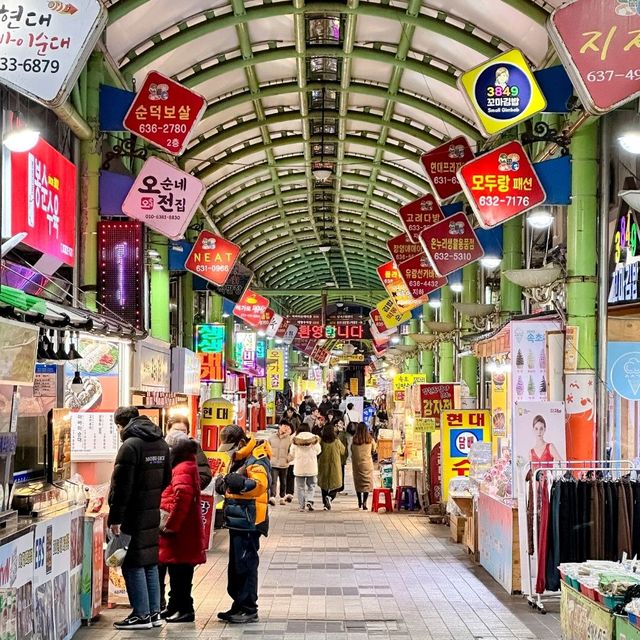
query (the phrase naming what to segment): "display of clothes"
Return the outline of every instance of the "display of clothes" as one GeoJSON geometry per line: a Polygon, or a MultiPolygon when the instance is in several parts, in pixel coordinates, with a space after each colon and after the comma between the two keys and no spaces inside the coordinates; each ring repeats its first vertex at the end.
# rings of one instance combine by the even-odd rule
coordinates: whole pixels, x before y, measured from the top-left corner
{"type": "MultiPolygon", "coordinates": [[[[559,564],[565,562],[583,562],[589,560],[606,560],[619,561],[625,551],[629,557],[640,556],[640,482],[626,478],[617,480],[590,477],[577,479],[568,474],[560,479],[545,471],[536,471],[537,521],[537,570],[536,593],[560,590],[559,564]]],[[[528,478],[529,485],[527,511],[529,554],[534,556],[535,548],[533,543],[534,499],[533,482],[528,478]]]]}

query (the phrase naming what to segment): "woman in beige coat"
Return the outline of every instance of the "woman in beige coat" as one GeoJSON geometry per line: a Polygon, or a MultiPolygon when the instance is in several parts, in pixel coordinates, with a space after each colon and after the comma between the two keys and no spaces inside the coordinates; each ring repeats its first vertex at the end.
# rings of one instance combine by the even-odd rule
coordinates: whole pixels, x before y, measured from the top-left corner
{"type": "Polygon", "coordinates": [[[367,502],[369,493],[373,491],[373,486],[374,482],[373,478],[374,466],[372,455],[376,448],[375,442],[369,432],[365,423],[359,422],[357,425],[351,448],[353,476],[355,488],[358,499],[359,508],[367,511],[367,502]]]}

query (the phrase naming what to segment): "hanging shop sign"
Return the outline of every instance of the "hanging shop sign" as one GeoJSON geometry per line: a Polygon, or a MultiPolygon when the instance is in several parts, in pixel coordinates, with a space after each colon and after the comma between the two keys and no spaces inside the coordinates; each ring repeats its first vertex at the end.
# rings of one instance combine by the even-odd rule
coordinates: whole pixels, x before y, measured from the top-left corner
{"type": "Polygon", "coordinates": [[[171,392],[195,396],[200,394],[201,372],[201,363],[197,353],[182,347],[173,347],[171,351],[171,392]]]}
{"type": "Polygon", "coordinates": [[[420,241],[423,248],[429,258],[436,273],[441,276],[446,276],[461,268],[478,260],[485,254],[482,247],[464,212],[459,212],[434,225],[420,234],[420,241]]]}
{"type": "Polygon", "coordinates": [[[233,351],[233,360],[229,364],[232,368],[240,372],[252,375],[256,368],[256,349],[257,345],[256,334],[251,331],[239,331],[234,334],[233,351]]]}
{"type": "Polygon", "coordinates": [[[500,370],[492,373],[491,378],[491,388],[490,392],[492,420],[492,438],[507,437],[510,432],[510,423],[511,413],[508,400],[509,376],[508,372],[500,370]]]}
{"type": "Polygon", "coordinates": [[[312,352],[310,357],[314,360],[320,364],[325,365],[330,361],[331,355],[330,351],[325,348],[319,344],[316,345],[312,352]]]}
{"type": "Polygon", "coordinates": [[[420,299],[424,302],[428,300],[428,295],[447,284],[448,278],[440,276],[435,272],[428,257],[423,254],[401,263],[398,268],[400,275],[407,287],[411,296],[415,299],[420,299]]]}
{"type": "Polygon", "coordinates": [[[413,374],[401,373],[403,374],[398,374],[393,377],[392,388],[395,402],[404,401],[407,391],[415,384],[425,384],[427,380],[426,378],[426,374],[413,374]]]}
{"type": "Polygon", "coordinates": [[[638,63],[638,34],[640,30],[640,13],[636,2],[621,0],[614,2],[603,2],[599,0],[575,0],[555,10],[548,23],[548,32],[562,62],[572,80],[581,102],[589,112],[598,115],[608,112],[636,98],[640,93],[640,69],[638,63]]]}
{"type": "Polygon", "coordinates": [[[388,294],[396,303],[400,308],[413,306],[415,301],[403,279],[402,278],[394,261],[391,260],[376,268],[378,275],[384,287],[388,294]]]}
{"type": "MultiPolygon", "coordinates": [[[[230,402],[223,398],[214,398],[205,401],[202,405],[201,412],[201,429],[202,433],[201,438],[202,449],[206,452],[212,472],[224,473],[224,465],[216,464],[215,460],[215,456],[211,456],[209,452],[216,451],[218,447],[219,433],[224,427],[232,424],[234,415],[234,405],[230,402]]],[[[228,454],[225,453],[228,463],[228,454]]]]}
{"type": "Polygon", "coordinates": [[[387,245],[390,253],[394,261],[397,265],[415,256],[424,253],[420,245],[411,241],[407,233],[403,233],[394,237],[387,241],[387,245]]]}
{"type": "Polygon", "coordinates": [[[395,332],[395,328],[389,329],[385,323],[380,312],[376,307],[369,313],[371,330],[374,337],[381,338],[386,338],[395,332]]]}
{"type": "Polygon", "coordinates": [[[210,324],[196,325],[194,328],[194,348],[200,361],[200,381],[204,383],[211,383],[224,382],[226,378],[225,365],[225,345],[226,329],[224,324],[214,323],[210,324]]]}
{"type": "Polygon", "coordinates": [[[298,328],[297,337],[301,339],[316,339],[314,340],[327,339],[358,340],[371,338],[365,328],[365,324],[361,323],[357,325],[343,325],[325,324],[303,325],[298,328]]]}
{"type": "Polygon", "coordinates": [[[451,479],[463,476],[468,476],[470,463],[468,458],[472,445],[479,441],[490,442],[490,412],[485,410],[453,410],[441,412],[441,421],[442,461],[443,500],[447,501],[449,483],[451,479]]]}
{"type": "Polygon", "coordinates": [[[511,141],[473,160],[461,168],[458,173],[459,181],[480,225],[486,229],[494,227],[545,202],[546,196],[544,189],[522,144],[516,141],[511,141]]]}
{"type": "MultiPolygon", "coordinates": [[[[265,330],[267,337],[271,338],[275,338],[280,328],[284,321],[284,319],[281,315],[274,312],[270,320],[268,325],[265,330]]],[[[285,332],[286,334],[286,327],[285,332]]]]}
{"type": "MultiPolygon", "coordinates": [[[[76,209],[76,189],[77,173],[76,166],[41,138],[30,152],[10,154],[10,175],[6,178],[11,185],[10,196],[10,207],[3,217],[3,237],[10,237],[22,233],[26,233],[23,243],[34,249],[57,259],[62,263],[73,267],[75,259],[76,209]]],[[[0,22],[0,35],[6,23],[0,22]]]]}
{"type": "Polygon", "coordinates": [[[440,206],[435,198],[432,194],[428,194],[401,207],[398,212],[404,228],[411,242],[415,243],[419,243],[419,236],[420,232],[443,219],[444,215],[440,206]]]}
{"type": "Polygon", "coordinates": [[[458,80],[458,86],[476,115],[482,131],[489,136],[509,128],[546,109],[546,100],[522,52],[517,49],[512,49],[462,74],[458,80]]]}
{"type": "Polygon", "coordinates": [[[224,285],[218,286],[210,283],[209,288],[235,304],[240,300],[253,278],[253,272],[245,267],[241,263],[236,262],[231,271],[224,285]]]}
{"type": "Polygon", "coordinates": [[[442,412],[454,409],[454,404],[455,384],[428,383],[419,385],[419,416],[423,419],[433,419],[439,425],[442,412]]]}
{"type": "Polygon", "coordinates": [[[289,323],[284,332],[282,337],[284,344],[291,345],[294,341],[298,333],[299,329],[296,325],[289,323]]]}
{"type": "Polygon", "coordinates": [[[188,144],[192,132],[197,125],[206,107],[206,98],[166,76],[152,70],[146,77],[124,119],[124,125],[126,129],[162,149],[175,156],[181,155],[188,144]]]}
{"type": "Polygon", "coordinates": [[[462,192],[462,188],[458,182],[457,173],[461,166],[474,159],[474,154],[465,136],[459,136],[446,143],[429,151],[421,156],[421,162],[433,192],[437,199],[442,202],[462,192]]]}
{"type": "Polygon", "coordinates": [[[225,285],[241,250],[239,246],[209,231],[203,230],[199,235],[185,263],[185,268],[191,272],[218,286],[225,285]]]}
{"type": "Polygon", "coordinates": [[[258,324],[255,328],[260,331],[265,331],[268,327],[271,321],[275,315],[275,311],[268,307],[264,312],[258,324]]]}
{"type": "Polygon", "coordinates": [[[411,312],[401,309],[391,298],[387,298],[376,305],[376,309],[379,313],[383,323],[386,329],[393,329],[401,324],[410,320],[411,318],[411,312]]]}
{"type": "Polygon", "coordinates": [[[170,346],[165,342],[148,337],[144,340],[136,343],[132,381],[132,388],[137,390],[170,392],[171,362],[170,346]]]}
{"type": "Polygon", "coordinates": [[[57,2],[43,2],[39,0],[9,0],[2,3],[2,21],[0,25],[0,42],[2,53],[0,60],[0,83],[50,107],[60,106],[67,99],[83,66],[98,40],[107,22],[108,15],[105,5],[99,0],[75,0],[71,3],[57,2]]]}
{"type": "Polygon", "coordinates": [[[155,157],[151,157],[144,164],[122,205],[122,212],[132,218],[142,221],[150,228],[174,240],[182,238],[187,227],[202,199],[206,190],[204,183],[197,178],[155,157]]]}
{"type": "Polygon", "coordinates": [[[235,306],[233,310],[233,314],[242,320],[251,327],[257,327],[262,317],[269,305],[269,300],[253,291],[251,289],[247,289],[240,300],[235,306]]]}
{"type": "Polygon", "coordinates": [[[640,342],[616,342],[608,341],[607,346],[607,381],[609,390],[628,400],[640,400],[640,342]]]}
{"type": "Polygon", "coordinates": [[[640,290],[638,283],[640,275],[639,271],[640,253],[640,228],[638,224],[637,212],[629,208],[626,202],[622,201],[617,223],[614,233],[609,262],[610,284],[608,300],[608,304],[613,305],[634,303],[640,299],[640,290]]]}
{"type": "Polygon", "coordinates": [[[267,391],[284,391],[284,354],[282,350],[278,349],[269,349],[267,352],[267,369],[266,373],[267,387],[267,391]]]}

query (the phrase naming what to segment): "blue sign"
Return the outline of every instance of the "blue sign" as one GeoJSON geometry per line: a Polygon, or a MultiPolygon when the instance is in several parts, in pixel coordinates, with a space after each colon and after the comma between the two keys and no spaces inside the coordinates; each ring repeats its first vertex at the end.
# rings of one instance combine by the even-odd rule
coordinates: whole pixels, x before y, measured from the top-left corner
{"type": "Polygon", "coordinates": [[[510,120],[516,118],[527,110],[531,101],[532,93],[531,84],[525,73],[515,65],[502,61],[489,66],[483,70],[476,81],[474,93],[478,107],[489,117],[499,120],[510,120]]]}
{"type": "Polygon", "coordinates": [[[483,429],[464,428],[450,429],[450,457],[455,458],[460,457],[467,458],[470,452],[471,446],[476,442],[483,441],[484,435],[483,429]]]}
{"type": "Polygon", "coordinates": [[[629,400],[640,400],[640,342],[609,342],[607,348],[607,383],[608,389],[629,400]]]}

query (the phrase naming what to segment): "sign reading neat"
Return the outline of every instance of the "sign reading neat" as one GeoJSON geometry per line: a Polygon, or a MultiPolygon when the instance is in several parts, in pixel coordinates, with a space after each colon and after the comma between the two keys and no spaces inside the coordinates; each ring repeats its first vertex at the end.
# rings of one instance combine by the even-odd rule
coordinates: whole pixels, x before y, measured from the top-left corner
{"type": "Polygon", "coordinates": [[[204,230],[199,235],[185,263],[185,268],[195,274],[218,286],[224,285],[232,270],[240,251],[240,247],[209,231],[204,230]]]}
{"type": "Polygon", "coordinates": [[[521,143],[513,140],[473,160],[461,168],[458,173],[459,181],[482,228],[492,228],[543,203],[546,198],[544,189],[521,143]]]}
{"type": "Polygon", "coordinates": [[[405,230],[411,242],[418,243],[420,232],[443,219],[444,215],[440,206],[432,194],[428,194],[401,207],[398,212],[405,230]]]}
{"type": "Polygon", "coordinates": [[[459,136],[446,143],[429,151],[421,156],[421,162],[426,173],[427,179],[431,186],[436,197],[441,202],[461,193],[462,189],[457,178],[457,171],[465,164],[474,158],[473,152],[465,136],[459,136]]]}
{"type": "Polygon", "coordinates": [[[192,132],[197,125],[206,107],[206,101],[204,97],[156,71],[151,71],[146,77],[124,119],[124,125],[126,129],[173,155],[178,156],[182,154],[188,143],[192,132]]]}

